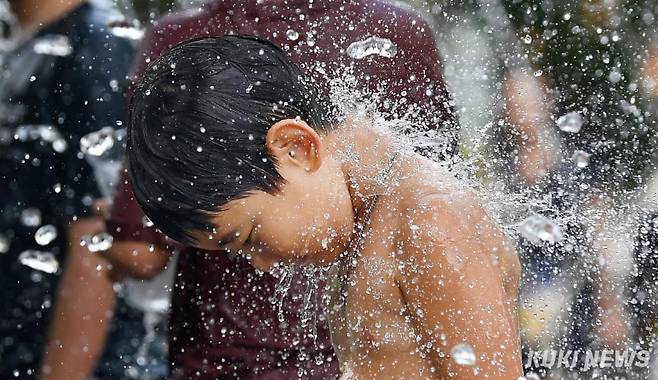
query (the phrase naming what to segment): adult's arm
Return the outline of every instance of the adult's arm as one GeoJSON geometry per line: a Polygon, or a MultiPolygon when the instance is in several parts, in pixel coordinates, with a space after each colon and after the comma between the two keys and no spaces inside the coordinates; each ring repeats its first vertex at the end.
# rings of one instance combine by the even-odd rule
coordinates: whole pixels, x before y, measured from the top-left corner
{"type": "Polygon", "coordinates": [[[97,360],[101,352],[111,321],[112,312],[115,302],[115,294],[113,288],[112,274],[106,259],[98,255],[92,254],[85,248],[76,243],[85,235],[92,235],[103,230],[103,221],[99,218],[86,218],[72,224],[68,233],[70,244],[67,263],[58,290],[50,336],[47,346],[46,356],[42,368],[42,379],[87,379],[93,371],[97,360]]]}

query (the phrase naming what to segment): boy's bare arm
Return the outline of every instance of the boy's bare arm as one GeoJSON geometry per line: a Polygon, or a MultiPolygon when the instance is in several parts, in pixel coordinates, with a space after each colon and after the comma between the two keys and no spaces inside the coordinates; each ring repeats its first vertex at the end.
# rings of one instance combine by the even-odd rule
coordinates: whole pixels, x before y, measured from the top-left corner
{"type": "Polygon", "coordinates": [[[425,341],[431,344],[430,351],[440,375],[455,374],[452,379],[469,379],[480,378],[508,380],[522,376],[520,348],[515,311],[516,291],[509,289],[511,284],[515,287],[518,280],[518,259],[509,252],[501,252],[511,246],[500,242],[505,237],[486,216],[478,204],[466,196],[434,199],[424,204],[422,212],[414,214],[414,220],[406,224],[419,227],[403,231],[406,243],[401,258],[405,263],[399,279],[404,299],[413,315],[417,328],[425,334],[425,341]],[[452,348],[462,343],[472,347],[476,358],[475,365],[464,365],[457,363],[451,353],[452,348]],[[517,276],[510,280],[504,276],[517,276]]]}

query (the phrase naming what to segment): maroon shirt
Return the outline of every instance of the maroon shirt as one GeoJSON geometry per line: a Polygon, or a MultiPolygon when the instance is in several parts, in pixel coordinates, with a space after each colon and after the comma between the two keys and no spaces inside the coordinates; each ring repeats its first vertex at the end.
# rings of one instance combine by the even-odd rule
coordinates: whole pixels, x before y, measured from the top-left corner
{"type": "MultiPolygon", "coordinates": [[[[397,112],[404,113],[408,104],[418,105],[443,124],[435,126],[456,131],[456,124],[443,79],[438,54],[430,28],[425,20],[412,11],[380,1],[316,0],[310,5],[309,0],[262,0],[258,6],[255,0],[239,1],[217,1],[200,9],[182,11],[159,20],[145,38],[135,71],[138,78],[148,65],[167,49],[184,40],[205,35],[216,36],[233,33],[255,35],[268,39],[284,48],[300,66],[326,88],[323,71],[314,68],[318,62],[326,64],[323,68],[330,78],[338,69],[352,64],[360,85],[373,89],[385,84],[385,97],[403,102],[397,112]],[[345,52],[350,43],[362,40],[370,36],[388,38],[397,45],[397,54],[392,58],[373,56],[360,60],[351,59],[345,52]],[[299,36],[295,41],[287,37],[287,30],[294,30],[299,36]]],[[[333,353],[326,322],[319,322],[317,341],[304,339],[305,329],[301,328],[299,319],[301,298],[305,285],[302,279],[295,281],[285,301],[285,323],[279,323],[277,312],[270,302],[277,280],[267,274],[259,274],[243,259],[220,251],[210,252],[185,247],[179,256],[170,323],[170,356],[173,379],[280,379],[297,378],[299,371],[305,371],[301,378],[325,379],[338,377],[337,360],[333,353]]],[[[127,177],[115,200],[112,220],[117,240],[143,240],[164,244],[166,240],[152,228],[144,228],[142,222],[143,215],[133,196],[127,177]]]]}

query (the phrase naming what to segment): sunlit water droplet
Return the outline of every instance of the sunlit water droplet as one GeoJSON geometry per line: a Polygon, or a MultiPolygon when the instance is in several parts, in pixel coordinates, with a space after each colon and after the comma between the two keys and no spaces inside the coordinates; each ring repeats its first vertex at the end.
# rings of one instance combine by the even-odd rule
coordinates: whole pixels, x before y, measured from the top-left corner
{"type": "Polygon", "coordinates": [[[571,158],[571,160],[575,163],[578,168],[584,168],[588,166],[590,162],[590,158],[591,154],[581,150],[575,150],[571,158]]]}
{"type": "Polygon", "coordinates": [[[540,215],[535,214],[528,217],[521,223],[518,229],[520,234],[534,244],[539,244],[543,241],[554,243],[562,239],[562,234],[558,225],[557,225],[551,220],[540,215]]]}
{"type": "Polygon", "coordinates": [[[390,39],[372,36],[364,40],[351,43],[347,49],[348,56],[355,59],[362,59],[371,55],[376,55],[388,58],[394,57],[397,53],[397,47],[390,39]]]}
{"type": "Polygon", "coordinates": [[[20,220],[23,225],[30,227],[35,227],[40,225],[42,220],[41,215],[41,210],[34,208],[27,208],[22,211],[20,216],[20,220]]]}
{"type": "Polygon", "coordinates": [[[452,359],[459,365],[471,366],[475,364],[476,360],[476,356],[472,346],[463,342],[452,347],[451,352],[452,359]]]}
{"type": "Polygon", "coordinates": [[[113,237],[109,233],[104,232],[91,236],[88,235],[83,237],[80,243],[81,246],[86,246],[89,251],[94,253],[103,251],[107,250],[112,247],[113,243],[113,237]]]}
{"type": "Polygon", "coordinates": [[[19,262],[24,265],[36,270],[42,271],[48,273],[56,273],[59,267],[59,263],[51,252],[32,250],[26,250],[21,253],[18,258],[19,262]]]}
{"type": "Polygon", "coordinates": [[[56,56],[68,56],[73,52],[73,48],[71,43],[68,37],[61,35],[49,35],[38,39],[34,44],[33,49],[36,53],[40,54],[56,56]]]}
{"type": "Polygon", "coordinates": [[[80,148],[83,153],[93,156],[100,156],[111,149],[114,145],[115,141],[115,130],[111,127],[105,127],[97,131],[92,132],[82,137],[80,141],[80,148]]]}
{"type": "Polygon", "coordinates": [[[288,29],[290,30],[287,30],[286,35],[287,39],[291,41],[296,41],[299,37],[299,33],[296,31],[292,29],[288,29]]]}
{"type": "Polygon", "coordinates": [[[57,238],[57,228],[53,225],[49,224],[41,227],[37,230],[34,236],[35,241],[41,246],[45,246],[49,244],[57,238]]]}
{"type": "Polygon", "coordinates": [[[557,120],[557,125],[559,129],[565,132],[574,133],[578,133],[581,129],[584,122],[583,118],[577,111],[573,111],[565,114],[566,115],[560,116],[557,120]]]}

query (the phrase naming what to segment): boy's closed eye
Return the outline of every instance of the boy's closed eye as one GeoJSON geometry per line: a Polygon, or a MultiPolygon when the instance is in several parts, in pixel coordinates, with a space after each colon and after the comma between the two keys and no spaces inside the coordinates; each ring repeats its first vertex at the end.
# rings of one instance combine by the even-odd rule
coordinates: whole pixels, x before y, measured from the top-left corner
{"type": "Polygon", "coordinates": [[[240,237],[243,236],[239,231],[231,233],[224,237],[219,240],[219,244],[220,248],[227,249],[233,247],[240,247],[252,244],[255,230],[255,226],[251,226],[246,238],[244,241],[240,242],[240,237]]]}

